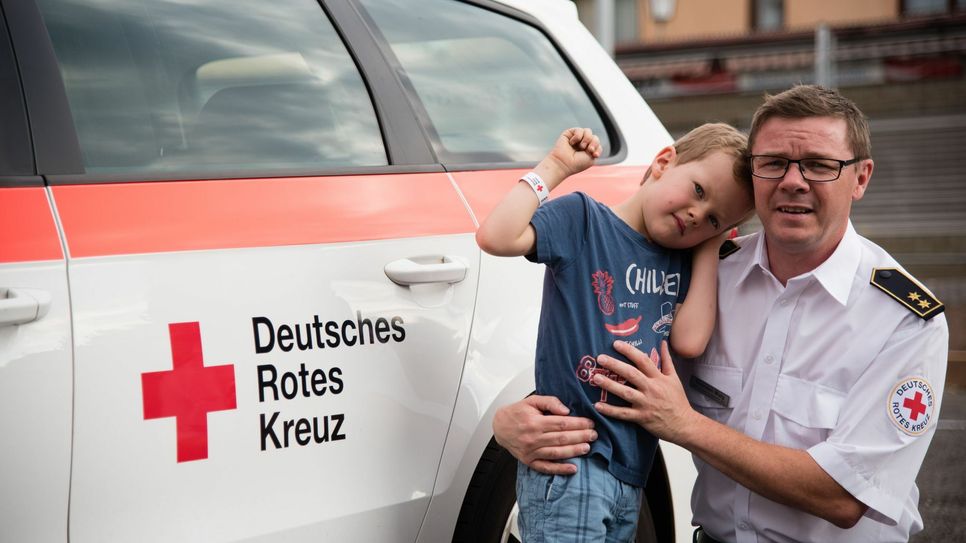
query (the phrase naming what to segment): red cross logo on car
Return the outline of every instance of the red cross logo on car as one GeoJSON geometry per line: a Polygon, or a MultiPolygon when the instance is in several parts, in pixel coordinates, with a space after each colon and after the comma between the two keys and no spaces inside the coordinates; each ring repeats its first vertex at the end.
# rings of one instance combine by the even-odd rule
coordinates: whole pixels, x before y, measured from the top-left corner
{"type": "Polygon", "coordinates": [[[200,328],[199,322],[169,323],[173,370],[142,373],[143,410],[145,419],[175,417],[177,428],[177,463],[208,458],[207,417],[209,412],[236,409],[234,365],[207,366],[203,364],[200,328]]]}

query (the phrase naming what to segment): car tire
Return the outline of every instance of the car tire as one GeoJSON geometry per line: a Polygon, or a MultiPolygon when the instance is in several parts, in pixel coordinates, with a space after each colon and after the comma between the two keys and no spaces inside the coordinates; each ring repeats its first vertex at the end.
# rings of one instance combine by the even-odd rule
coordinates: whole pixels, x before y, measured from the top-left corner
{"type": "MultiPolygon", "coordinates": [[[[517,515],[515,487],[517,460],[492,439],[484,451],[470,484],[458,518],[453,543],[520,543],[520,536],[517,527],[517,515]]],[[[655,525],[654,518],[647,496],[655,496],[653,486],[642,501],[636,543],[658,543],[660,528],[655,525]]],[[[663,461],[655,462],[655,469],[663,469],[663,461]]],[[[656,478],[662,483],[666,482],[666,474],[656,478]]]]}
{"type": "Polygon", "coordinates": [[[501,446],[491,439],[483,453],[471,481],[459,515],[453,541],[455,543],[519,543],[519,533],[516,529],[516,497],[515,488],[517,461],[501,446]]]}
{"type": "Polygon", "coordinates": [[[658,537],[657,530],[649,503],[645,497],[642,501],[642,505],[640,511],[636,539],[636,543],[658,543],[658,537]]]}

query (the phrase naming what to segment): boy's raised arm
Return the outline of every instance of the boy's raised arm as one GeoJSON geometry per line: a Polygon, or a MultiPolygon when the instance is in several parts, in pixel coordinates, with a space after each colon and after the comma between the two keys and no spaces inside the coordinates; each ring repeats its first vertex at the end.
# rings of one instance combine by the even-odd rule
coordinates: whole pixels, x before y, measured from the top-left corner
{"type": "MultiPolygon", "coordinates": [[[[526,182],[518,182],[482,223],[476,235],[477,244],[486,252],[498,256],[521,256],[532,252],[535,244],[535,232],[530,222],[539,204],[539,200],[534,191],[526,182]]],[[[542,180],[549,192],[569,176],[587,169],[601,153],[599,139],[588,128],[570,128],[561,134],[551,151],[533,170],[542,180]]]]}
{"type": "Polygon", "coordinates": [[[693,255],[691,280],[687,295],[683,303],[679,305],[672,323],[670,346],[679,355],[686,358],[694,358],[703,353],[713,332],[717,310],[717,284],[718,252],[728,233],[723,233],[704,242],[694,249],[693,255]]]}

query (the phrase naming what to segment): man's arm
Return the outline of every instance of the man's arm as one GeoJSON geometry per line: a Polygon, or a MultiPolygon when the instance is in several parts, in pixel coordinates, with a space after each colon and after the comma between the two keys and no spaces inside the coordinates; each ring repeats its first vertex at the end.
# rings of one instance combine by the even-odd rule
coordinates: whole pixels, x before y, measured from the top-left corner
{"type": "MultiPolygon", "coordinates": [[[[523,183],[517,183],[481,224],[476,235],[476,241],[483,251],[498,256],[522,256],[532,252],[536,241],[536,234],[530,223],[539,203],[531,188],[523,183]]],[[[561,134],[550,153],[534,168],[534,172],[542,179],[549,192],[569,176],[584,170],[591,166],[601,152],[599,138],[586,128],[571,128],[561,134]]]]}
{"type": "Polygon", "coordinates": [[[494,415],[493,428],[496,441],[510,452],[516,458],[538,471],[548,474],[570,475],[577,472],[576,465],[559,461],[589,453],[590,443],[598,437],[593,428],[593,421],[587,418],[568,416],[569,411],[559,399],[549,396],[530,396],[516,403],[500,408],[494,415]]]}
{"type": "Polygon", "coordinates": [[[851,528],[862,518],[868,507],[850,494],[820,467],[806,451],[779,446],[755,440],[729,427],[702,416],[691,408],[673,365],[666,343],[662,345],[662,364],[659,370],[643,352],[623,342],[615,342],[616,350],[633,362],[634,366],[604,355],[598,357],[598,364],[626,379],[628,384],[622,385],[601,375],[595,376],[597,385],[631,403],[630,407],[619,407],[599,402],[596,407],[602,414],[639,424],[659,438],[682,446],[725,475],[754,492],[769,499],[822,518],[841,528],[851,528]]]}

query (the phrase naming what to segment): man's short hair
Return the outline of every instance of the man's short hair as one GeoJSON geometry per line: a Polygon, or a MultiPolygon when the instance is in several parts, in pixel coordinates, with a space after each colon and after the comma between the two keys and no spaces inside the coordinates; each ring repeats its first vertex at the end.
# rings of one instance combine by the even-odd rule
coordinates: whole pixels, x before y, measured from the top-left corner
{"type": "Polygon", "coordinates": [[[871,158],[871,141],[867,119],[854,102],[834,90],[816,85],[798,85],[776,95],[765,94],[764,103],[758,108],[754,115],[749,136],[748,148],[752,148],[758,133],[767,120],[775,117],[793,119],[801,119],[815,117],[831,117],[845,120],[847,127],[847,139],[855,158],[871,158]]]}

